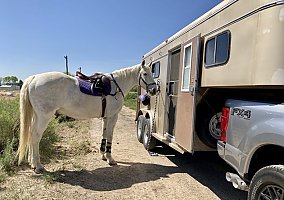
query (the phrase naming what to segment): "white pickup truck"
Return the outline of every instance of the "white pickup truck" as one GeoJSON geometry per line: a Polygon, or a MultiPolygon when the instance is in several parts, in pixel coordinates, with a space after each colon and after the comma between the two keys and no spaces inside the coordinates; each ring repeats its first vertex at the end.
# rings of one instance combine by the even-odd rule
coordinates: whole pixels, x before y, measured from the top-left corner
{"type": "Polygon", "coordinates": [[[257,102],[237,100],[227,100],[222,112],[221,121],[221,138],[218,142],[217,146],[219,155],[223,159],[235,169],[237,173],[226,173],[226,179],[231,182],[236,189],[248,190],[248,199],[271,199],[284,200],[284,103],[273,103],[257,102]]]}

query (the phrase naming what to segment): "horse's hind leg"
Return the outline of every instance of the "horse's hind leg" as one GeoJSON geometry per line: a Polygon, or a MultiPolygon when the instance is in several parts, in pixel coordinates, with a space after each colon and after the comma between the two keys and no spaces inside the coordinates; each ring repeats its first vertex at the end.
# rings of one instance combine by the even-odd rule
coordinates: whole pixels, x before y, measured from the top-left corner
{"type": "Polygon", "coordinates": [[[34,118],[34,122],[31,135],[29,149],[29,161],[31,166],[35,171],[37,173],[41,173],[43,170],[44,172],[44,168],[41,164],[40,161],[39,148],[39,144],[42,137],[43,133],[47,127],[48,124],[51,118],[51,116],[36,115],[34,118]]]}
{"type": "Polygon", "coordinates": [[[115,165],[118,163],[112,158],[111,153],[111,148],[113,136],[114,127],[115,127],[118,117],[117,113],[115,116],[109,117],[105,119],[103,119],[103,137],[101,147],[101,153],[103,153],[102,149],[103,150],[105,150],[105,152],[103,156],[102,155],[102,159],[106,159],[109,164],[111,165],[115,165]],[[106,138],[106,142],[105,140],[106,138]]]}

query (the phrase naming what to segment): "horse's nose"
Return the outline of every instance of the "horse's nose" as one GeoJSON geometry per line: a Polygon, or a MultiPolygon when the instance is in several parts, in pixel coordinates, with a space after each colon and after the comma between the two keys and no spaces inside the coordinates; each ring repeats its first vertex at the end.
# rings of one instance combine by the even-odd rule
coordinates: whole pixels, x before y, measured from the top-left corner
{"type": "Polygon", "coordinates": [[[156,86],[150,89],[149,90],[150,95],[155,95],[157,92],[157,87],[156,86]]]}

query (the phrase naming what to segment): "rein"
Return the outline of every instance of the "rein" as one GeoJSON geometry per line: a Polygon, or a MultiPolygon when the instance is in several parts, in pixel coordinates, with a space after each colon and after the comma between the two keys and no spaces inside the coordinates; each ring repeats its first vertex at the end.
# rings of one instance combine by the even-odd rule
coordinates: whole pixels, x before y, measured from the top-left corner
{"type": "MultiPolygon", "coordinates": [[[[153,85],[157,85],[156,84],[155,82],[148,84],[142,77],[140,73],[139,78],[139,84],[141,87],[141,79],[142,81],[146,86],[146,90],[148,91],[149,86],[153,85]]],[[[123,98],[125,97],[123,92],[118,84],[114,78],[113,74],[110,74],[111,77],[113,82],[114,82],[117,87],[119,92],[122,94],[123,98]]]]}
{"type": "Polygon", "coordinates": [[[113,74],[110,74],[110,76],[111,76],[113,81],[117,87],[119,91],[119,93],[120,91],[124,99],[124,93],[122,91],[120,87],[114,78],[113,74]]]}

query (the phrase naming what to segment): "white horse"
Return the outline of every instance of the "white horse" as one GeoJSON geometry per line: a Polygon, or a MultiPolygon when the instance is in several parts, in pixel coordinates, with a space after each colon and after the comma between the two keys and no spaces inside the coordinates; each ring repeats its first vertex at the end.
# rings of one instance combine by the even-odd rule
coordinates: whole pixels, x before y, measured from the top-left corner
{"type": "Polygon", "coordinates": [[[103,137],[100,150],[103,159],[113,166],[116,162],[111,155],[111,146],[113,135],[113,131],[118,118],[118,114],[123,106],[124,97],[134,85],[138,84],[145,89],[153,96],[157,91],[157,86],[152,77],[150,65],[144,66],[144,60],[141,64],[112,72],[111,85],[114,90],[114,94],[105,96],[106,102],[105,110],[103,112],[102,97],[83,94],[79,89],[78,79],[59,72],[50,72],[31,76],[25,80],[20,93],[20,119],[21,123],[19,147],[17,153],[19,157],[18,163],[20,164],[28,152],[28,162],[37,174],[41,172],[45,169],[40,162],[39,147],[39,143],[46,128],[53,115],[57,112],[77,119],[100,118],[104,112],[102,131],[103,137]]]}

